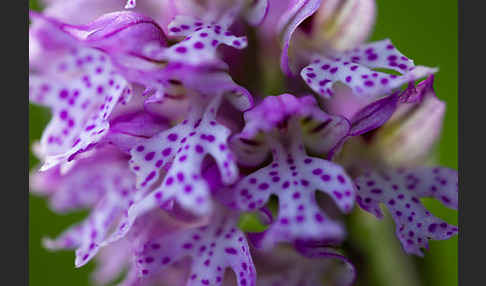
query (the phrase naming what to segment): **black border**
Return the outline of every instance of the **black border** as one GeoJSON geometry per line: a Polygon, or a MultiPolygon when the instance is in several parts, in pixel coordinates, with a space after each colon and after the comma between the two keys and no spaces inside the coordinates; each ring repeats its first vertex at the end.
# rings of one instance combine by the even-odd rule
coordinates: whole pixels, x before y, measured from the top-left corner
{"type": "Polygon", "coordinates": [[[483,233],[485,204],[484,173],[485,167],[482,166],[485,158],[484,154],[483,127],[481,126],[484,121],[484,90],[480,85],[485,82],[484,75],[485,60],[484,53],[485,46],[481,43],[484,37],[485,17],[482,7],[474,7],[476,2],[459,0],[459,112],[459,137],[459,197],[460,201],[459,216],[460,231],[459,236],[459,285],[484,285],[484,261],[484,244],[486,237],[483,233]]]}
{"type": "Polygon", "coordinates": [[[2,56],[3,60],[2,69],[2,97],[3,101],[1,114],[2,130],[1,140],[2,144],[2,173],[1,227],[2,243],[2,285],[28,285],[29,280],[28,273],[28,203],[28,138],[29,134],[28,123],[28,1],[16,1],[2,2],[2,15],[1,19],[2,35],[2,56]],[[13,280],[7,282],[8,277],[13,280]]]}

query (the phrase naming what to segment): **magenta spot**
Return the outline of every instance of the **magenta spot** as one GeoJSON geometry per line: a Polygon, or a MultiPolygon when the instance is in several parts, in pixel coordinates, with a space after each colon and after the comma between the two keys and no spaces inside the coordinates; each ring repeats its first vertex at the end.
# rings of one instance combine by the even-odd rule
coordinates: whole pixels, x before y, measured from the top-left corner
{"type": "Polygon", "coordinates": [[[319,85],[322,86],[324,86],[331,82],[331,80],[327,79],[323,79],[325,80],[319,81],[319,85]]]}
{"type": "Polygon", "coordinates": [[[191,193],[192,191],[192,186],[190,185],[186,185],[184,189],[185,192],[187,193],[191,193]]]}
{"type": "Polygon", "coordinates": [[[90,125],[86,127],[85,130],[88,131],[89,131],[95,128],[95,125],[90,125]]]}
{"type": "Polygon", "coordinates": [[[185,243],[184,245],[183,243],[183,248],[186,249],[190,249],[194,246],[190,243],[185,243]]]}
{"type": "Polygon", "coordinates": [[[342,175],[338,175],[337,177],[339,182],[342,184],[343,184],[347,181],[345,179],[342,175]]]}
{"type": "Polygon", "coordinates": [[[368,57],[368,59],[369,61],[373,61],[377,59],[378,57],[378,55],[376,54],[370,54],[368,57]]]}
{"type": "Polygon", "coordinates": [[[204,151],[203,147],[200,145],[196,145],[195,148],[196,152],[199,153],[203,153],[204,151]]]}
{"type": "Polygon", "coordinates": [[[398,67],[403,70],[406,70],[408,66],[404,64],[399,64],[398,67]]]}
{"type": "Polygon", "coordinates": [[[155,177],[156,173],[157,172],[153,171],[146,177],[145,181],[149,181],[153,179],[155,177]]]}
{"type": "Polygon", "coordinates": [[[236,249],[232,248],[225,248],[225,252],[232,255],[236,255],[237,253],[236,249]]]}
{"type": "Polygon", "coordinates": [[[68,91],[65,89],[64,89],[60,91],[59,96],[59,97],[63,99],[68,97],[68,91]]]}
{"type": "Polygon", "coordinates": [[[145,262],[149,264],[153,262],[154,260],[154,258],[152,257],[146,257],[145,262]]]}
{"type": "Polygon", "coordinates": [[[333,193],[337,199],[341,199],[342,198],[342,194],[340,192],[334,191],[333,192],[333,193]]]}
{"type": "Polygon", "coordinates": [[[433,223],[434,224],[430,224],[428,228],[428,231],[432,233],[434,233],[437,227],[437,224],[433,223]]]}
{"type": "Polygon", "coordinates": [[[372,189],[371,192],[372,193],[377,194],[381,194],[382,192],[382,190],[380,189],[374,188],[376,189],[372,189]]]}
{"type": "Polygon", "coordinates": [[[331,179],[330,175],[326,174],[325,174],[321,176],[321,179],[324,181],[329,181],[331,179]]]}
{"type": "Polygon", "coordinates": [[[150,152],[146,154],[144,158],[145,158],[146,161],[149,161],[153,159],[155,155],[155,152],[150,152]]]}
{"type": "Polygon", "coordinates": [[[162,151],[162,155],[166,156],[170,155],[171,151],[171,148],[166,148],[162,151]]]}
{"type": "Polygon", "coordinates": [[[170,258],[168,257],[164,257],[161,262],[163,265],[164,263],[164,265],[169,263],[170,262],[170,258]]]}
{"type": "Polygon", "coordinates": [[[182,46],[177,47],[175,50],[177,53],[181,53],[182,54],[187,52],[187,48],[182,46]]]}
{"type": "Polygon", "coordinates": [[[202,49],[204,48],[204,44],[201,42],[197,42],[194,44],[194,48],[198,49],[202,49]]]}
{"type": "Polygon", "coordinates": [[[374,84],[374,82],[369,80],[367,81],[365,81],[365,85],[369,87],[373,86],[374,84]]]}
{"type": "Polygon", "coordinates": [[[260,190],[264,190],[268,189],[269,185],[267,183],[263,183],[258,186],[258,187],[260,190]]]}

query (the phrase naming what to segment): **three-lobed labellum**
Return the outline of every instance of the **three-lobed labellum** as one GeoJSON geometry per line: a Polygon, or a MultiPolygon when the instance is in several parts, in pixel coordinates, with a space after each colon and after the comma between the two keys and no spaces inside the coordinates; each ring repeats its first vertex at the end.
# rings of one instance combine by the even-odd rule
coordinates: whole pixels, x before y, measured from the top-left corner
{"type": "Polygon", "coordinates": [[[422,204],[419,199],[426,197],[435,198],[451,209],[458,209],[458,190],[457,171],[446,168],[421,167],[414,169],[404,169],[390,170],[379,172],[375,171],[366,173],[356,179],[358,190],[357,203],[365,210],[380,218],[384,216],[378,204],[384,203],[390,211],[396,225],[396,234],[401,242],[404,249],[407,253],[423,256],[421,248],[428,249],[428,239],[444,240],[458,233],[458,228],[432,215],[422,204]]]}

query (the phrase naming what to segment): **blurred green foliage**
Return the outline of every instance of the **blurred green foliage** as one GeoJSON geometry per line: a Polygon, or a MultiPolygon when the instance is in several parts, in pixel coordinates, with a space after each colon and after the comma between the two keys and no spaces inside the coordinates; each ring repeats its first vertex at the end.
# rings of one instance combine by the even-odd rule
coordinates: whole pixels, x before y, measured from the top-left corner
{"type": "MultiPolygon", "coordinates": [[[[458,159],[458,144],[457,140],[458,122],[458,39],[457,0],[397,0],[393,1],[377,0],[378,14],[376,25],[371,40],[390,38],[404,54],[414,59],[417,64],[431,66],[438,66],[440,70],[436,77],[435,86],[438,97],[447,102],[447,110],[445,118],[443,135],[439,145],[440,164],[457,169],[458,159]]],[[[90,285],[89,274],[94,268],[93,262],[80,269],[74,269],[74,253],[70,251],[50,252],[41,247],[42,238],[48,236],[52,237],[57,235],[64,229],[87,214],[83,212],[66,215],[55,214],[48,210],[46,200],[30,195],[29,204],[29,278],[31,286],[46,285],[52,286],[61,285],[90,285]]],[[[350,234],[356,233],[355,239],[365,242],[372,248],[365,252],[373,256],[372,265],[364,268],[371,273],[359,273],[370,279],[368,285],[402,285],[395,280],[408,273],[408,264],[401,268],[402,264],[396,261],[389,261],[398,258],[388,254],[383,239],[393,239],[394,227],[391,223],[380,227],[371,226],[372,231],[380,233],[370,234],[366,225],[358,225],[351,230],[350,234]]],[[[446,241],[432,241],[425,258],[412,258],[413,268],[419,271],[422,285],[454,286],[458,284],[458,256],[457,237],[446,241]]],[[[49,113],[45,109],[29,105],[29,134],[31,143],[39,138],[44,127],[49,119],[49,113]]],[[[451,223],[457,224],[457,213],[446,209],[434,201],[426,201],[427,206],[431,211],[451,223]]],[[[38,10],[40,7],[36,1],[29,0],[30,9],[38,10]]],[[[38,162],[31,152],[29,165],[32,169],[38,162]]],[[[404,253],[399,253],[400,258],[405,257],[404,253]]]]}

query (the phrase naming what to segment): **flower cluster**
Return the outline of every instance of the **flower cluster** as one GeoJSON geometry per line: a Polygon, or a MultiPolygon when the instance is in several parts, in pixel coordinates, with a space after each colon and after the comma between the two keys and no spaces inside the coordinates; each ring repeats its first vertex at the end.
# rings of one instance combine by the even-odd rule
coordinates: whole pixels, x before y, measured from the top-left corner
{"type": "Polygon", "coordinates": [[[354,1],[292,0],[183,0],[130,0],[123,4],[118,0],[49,0],[43,13],[31,12],[29,60],[30,64],[29,96],[32,103],[50,107],[52,118],[34,150],[43,163],[31,176],[32,191],[48,198],[52,209],[61,213],[83,208],[91,211],[88,217],[56,238],[45,240],[45,246],[51,249],[76,249],[75,265],[80,268],[96,256],[98,267],[95,277],[98,283],[108,283],[127,269],[127,274],[121,285],[310,285],[320,285],[325,278],[331,285],[352,285],[356,274],[353,264],[335,248],[347,237],[343,216],[357,206],[381,218],[380,202],[388,208],[396,224],[396,234],[405,252],[421,256],[430,239],[443,240],[457,234],[459,229],[432,215],[421,203],[420,198],[431,197],[456,210],[458,203],[457,172],[443,167],[422,166],[440,133],[445,104],[433,93],[433,78],[436,69],[415,65],[388,40],[364,43],[374,23],[375,4],[373,0],[354,1]],[[270,97],[264,91],[272,66],[277,67],[286,93],[270,97]],[[253,215],[264,231],[250,231],[239,228],[240,217],[249,213],[253,215]],[[229,267],[235,275],[224,272],[229,267]]]}

